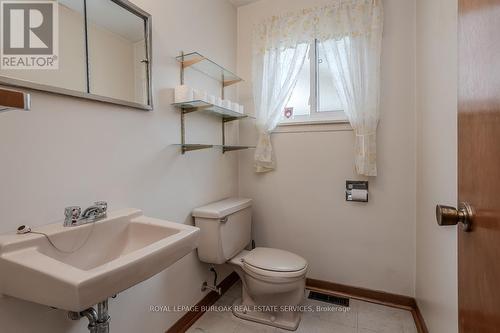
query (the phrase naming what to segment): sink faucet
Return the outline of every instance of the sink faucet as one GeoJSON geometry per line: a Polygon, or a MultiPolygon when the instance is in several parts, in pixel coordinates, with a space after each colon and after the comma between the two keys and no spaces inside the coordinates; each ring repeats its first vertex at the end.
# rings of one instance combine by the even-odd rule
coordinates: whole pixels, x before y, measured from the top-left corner
{"type": "Polygon", "coordinates": [[[107,202],[103,201],[98,201],[91,206],[87,208],[82,212],[81,207],[77,206],[71,206],[65,208],[65,218],[63,226],[68,227],[83,225],[89,223],[98,221],[105,218],[107,214],[107,202]]]}

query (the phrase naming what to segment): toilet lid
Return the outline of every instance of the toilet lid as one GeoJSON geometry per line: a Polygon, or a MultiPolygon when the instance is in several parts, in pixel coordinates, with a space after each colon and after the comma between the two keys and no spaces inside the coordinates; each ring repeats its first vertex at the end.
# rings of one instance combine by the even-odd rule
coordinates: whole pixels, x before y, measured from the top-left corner
{"type": "Polygon", "coordinates": [[[308,265],[305,259],[293,253],[287,251],[269,248],[255,248],[241,260],[246,264],[264,270],[280,272],[293,272],[302,270],[308,265]]]}

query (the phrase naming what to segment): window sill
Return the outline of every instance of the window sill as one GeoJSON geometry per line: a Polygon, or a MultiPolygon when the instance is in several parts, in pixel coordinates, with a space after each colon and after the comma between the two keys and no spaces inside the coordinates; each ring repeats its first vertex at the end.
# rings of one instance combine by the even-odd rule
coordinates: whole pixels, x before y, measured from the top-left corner
{"type": "Polygon", "coordinates": [[[277,127],[273,132],[277,134],[282,133],[293,133],[316,132],[325,132],[348,131],[352,131],[352,128],[350,124],[347,120],[318,120],[314,121],[292,121],[285,123],[280,123],[277,127]]]}
{"type": "Polygon", "coordinates": [[[346,119],[334,119],[328,120],[322,119],[324,120],[293,120],[282,122],[277,126],[280,127],[293,126],[314,125],[335,124],[349,124],[349,121],[346,119]]]}

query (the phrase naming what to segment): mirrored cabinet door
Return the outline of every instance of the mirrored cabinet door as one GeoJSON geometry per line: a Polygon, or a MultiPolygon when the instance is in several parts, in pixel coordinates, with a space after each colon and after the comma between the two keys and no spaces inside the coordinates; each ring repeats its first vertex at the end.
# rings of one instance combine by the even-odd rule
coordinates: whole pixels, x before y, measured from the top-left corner
{"type": "MultiPolygon", "coordinates": [[[[7,69],[0,69],[0,76],[12,79],[20,80],[17,85],[22,86],[24,81],[28,87],[32,84],[38,84],[48,88],[52,87],[79,92],[87,92],[86,64],[85,27],[84,0],[59,0],[58,11],[58,38],[59,62],[58,69],[7,69]]],[[[43,90],[51,90],[49,89],[40,89],[43,90]]]]}
{"type": "Polygon", "coordinates": [[[89,90],[91,94],[142,104],[149,104],[148,97],[148,67],[146,41],[146,22],[144,18],[112,1],[94,0],[87,0],[87,18],[89,70],[89,90]]]}
{"type": "MultiPolygon", "coordinates": [[[[50,40],[58,51],[52,56],[57,58],[58,68],[30,68],[0,69],[0,84],[28,88],[133,107],[144,110],[152,110],[151,65],[151,15],[126,0],[60,0],[53,2],[55,6],[45,19],[41,13],[40,21],[52,25],[50,31],[57,31],[50,40]]],[[[9,18],[15,27],[20,26],[17,36],[22,32],[24,19],[22,15],[12,14],[9,18]]],[[[12,12],[29,12],[22,9],[12,9],[12,12]]],[[[35,35],[45,33],[41,28],[35,35]]],[[[24,50],[16,45],[16,50],[24,50]]],[[[37,54],[25,53],[32,56],[37,54]]],[[[16,6],[27,6],[23,4],[16,6]]]]}

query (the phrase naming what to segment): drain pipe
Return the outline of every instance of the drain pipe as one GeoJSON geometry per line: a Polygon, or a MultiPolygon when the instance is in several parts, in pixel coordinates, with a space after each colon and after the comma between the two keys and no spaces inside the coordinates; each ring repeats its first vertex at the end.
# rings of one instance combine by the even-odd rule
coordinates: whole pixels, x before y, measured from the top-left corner
{"type": "Polygon", "coordinates": [[[110,317],[108,314],[108,300],[106,300],[97,304],[97,311],[93,308],[87,309],[81,312],[68,312],[69,319],[74,320],[79,320],[84,317],[88,319],[89,323],[88,328],[90,333],[109,333],[109,329],[110,317]]]}

